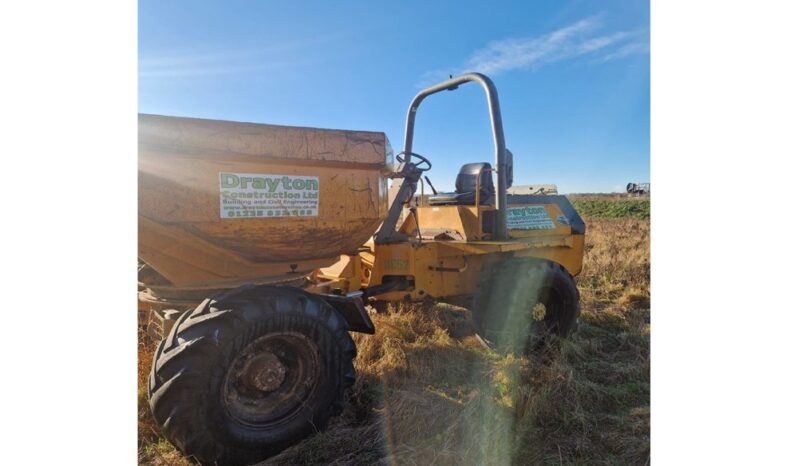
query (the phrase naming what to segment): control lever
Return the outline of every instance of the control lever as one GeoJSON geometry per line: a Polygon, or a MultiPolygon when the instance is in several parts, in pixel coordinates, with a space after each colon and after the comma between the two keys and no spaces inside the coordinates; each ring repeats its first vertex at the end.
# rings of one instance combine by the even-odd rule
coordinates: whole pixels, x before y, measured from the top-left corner
{"type": "Polygon", "coordinates": [[[434,195],[437,195],[438,193],[429,179],[425,174],[424,178],[429,185],[432,190],[434,195]]]}

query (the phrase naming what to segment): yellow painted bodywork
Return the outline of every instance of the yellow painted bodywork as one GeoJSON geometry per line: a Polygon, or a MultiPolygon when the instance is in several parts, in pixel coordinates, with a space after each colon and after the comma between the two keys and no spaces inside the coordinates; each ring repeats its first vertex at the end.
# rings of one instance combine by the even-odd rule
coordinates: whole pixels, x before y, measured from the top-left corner
{"type": "Polygon", "coordinates": [[[560,264],[572,275],[578,275],[582,268],[584,235],[572,234],[571,226],[555,220],[564,215],[556,204],[539,204],[545,208],[555,227],[547,230],[510,229],[510,241],[492,241],[489,234],[479,228],[478,218],[496,212],[492,206],[481,206],[478,214],[476,206],[429,206],[416,208],[419,230],[413,215],[407,215],[399,230],[409,234],[411,238],[407,243],[376,245],[371,242],[356,256],[343,256],[336,266],[321,270],[317,277],[328,281],[331,287],[346,292],[380,284],[386,276],[405,276],[415,284],[410,290],[391,292],[376,296],[377,299],[390,301],[403,299],[418,300],[428,297],[437,298],[472,295],[487,272],[501,260],[512,258],[541,258],[560,264]],[[435,235],[443,235],[446,239],[431,239],[425,232],[435,235]],[[420,230],[422,239],[417,238],[420,230]]]}
{"type": "Polygon", "coordinates": [[[387,174],[392,171],[386,160],[388,143],[383,133],[315,129],[146,115],[139,115],[139,257],[165,280],[143,285],[158,289],[201,290],[230,288],[249,283],[272,283],[295,280],[311,274],[316,285],[306,289],[317,292],[352,291],[384,283],[386,276],[407,277],[413,284],[412,289],[376,296],[384,300],[435,298],[473,294],[486,272],[499,261],[511,257],[544,258],[563,265],[574,276],[582,268],[583,235],[573,234],[557,204],[543,204],[553,226],[546,230],[509,229],[511,240],[499,242],[491,238],[489,221],[496,212],[494,206],[452,205],[406,207],[399,230],[410,238],[406,243],[375,245],[370,239],[388,214],[387,174]],[[297,176],[318,178],[318,214],[313,216],[283,217],[222,218],[220,204],[220,176],[220,172],[274,176],[297,176]]]}

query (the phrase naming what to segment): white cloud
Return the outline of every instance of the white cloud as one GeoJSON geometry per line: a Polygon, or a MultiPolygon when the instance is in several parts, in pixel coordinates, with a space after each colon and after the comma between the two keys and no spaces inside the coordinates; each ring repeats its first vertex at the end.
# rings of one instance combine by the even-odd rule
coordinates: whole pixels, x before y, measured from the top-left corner
{"type": "Polygon", "coordinates": [[[271,43],[245,49],[228,49],[196,48],[167,51],[160,51],[154,55],[142,54],[139,58],[139,78],[158,78],[187,77],[258,72],[272,72],[289,67],[305,65],[312,63],[319,58],[313,52],[321,45],[344,37],[346,33],[332,33],[294,40],[285,40],[278,43],[271,43]]]}
{"type": "Polygon", "coordinates": [[[625,57],[636,54],[644,54],[649,52],[649,46],[647,42],[641,42],[635,42],[629,43],[605,55],[599,59],[599,62],[605,62],[625,57]]]}
{"type": "Polygon", "coordinates": [[[518,69],[532,69],[547,64],[567,59],[597,54],[603,52],[602,62],[638,53],[644,53],[648,51],[647,43],[641,40],[640,32],[628,31],[599,32],[603,24],[599,16],[589,17],[548,33],[533,37],[521,38],[508,38],[491,42],[471,54],[462,65],[453,67],[451,73],[440,70],[425,72],[421,78],[421,86],[440,80],[449,74],[458,74],[473,71],[494,75],[518,69]]]}
{"type": "Polygon", "coordinates": [[[277,69],[299,63],[298,59],[285,59],[283,54],[276,54],[268,48],[263,49],[218,51],[214,50],[173,52],[154,56],[147,56],[139,58],[139,77],[144,79],[149,78],[167,78],[190,77],[258,72],[277,69]]]}
{"type": "Polygon", "coordinates": [[[627,31],[622,31],[607,35],[595,37],[587,40],[578,45],[577,52],[579,55],[593,52],[597,50],[604,49],[617,43],[629,37],[631,33],[627,31]]]}
{"type": "Polygon", "coordinates": [[[545,35],[529,38],[512,38],[491,42],[485,47],[474,52],[466,62],[464,68],[480,72],[496,74],[514,69],[531,67],[544,62],[557,60],[576,53],[579,44],[576,44],[577,39],[597,27],[598,21],[594,18],[588,18],[545,35]]]}

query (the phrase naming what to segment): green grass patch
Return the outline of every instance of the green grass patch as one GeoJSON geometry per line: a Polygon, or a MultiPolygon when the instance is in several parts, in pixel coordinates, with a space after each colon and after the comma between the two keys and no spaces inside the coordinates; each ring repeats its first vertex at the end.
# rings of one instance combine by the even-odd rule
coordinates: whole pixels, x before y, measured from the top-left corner
{"type": "Polygon", "coordinates": [[[626,198],[618,199],[588,198],[572,198],[571,201],[574,206],[581,216],[589,218],[630,218],[644,220],[650,219],[650,203],[649,199],[630,199],[626,198]]]}

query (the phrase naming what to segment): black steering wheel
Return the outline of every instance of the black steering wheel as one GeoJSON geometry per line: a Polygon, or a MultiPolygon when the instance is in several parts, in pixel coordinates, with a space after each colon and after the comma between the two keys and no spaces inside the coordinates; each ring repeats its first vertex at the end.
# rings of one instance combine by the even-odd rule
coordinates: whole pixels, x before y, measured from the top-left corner
{"type": "Polygon", "coordinates": [[[414,158],[418,159],[420,161],[413,164],[418,170],[422,172],[430,170],[432,166],[431,162],[425,157],[419,154],[411,152],[409,157],[405,157],[406,153],[404,151],[396,154],[396,158],[400,163],[404,163],[414,158]],[[421,164],[426,164],[426,166],[422,168],[421,164]]]}

